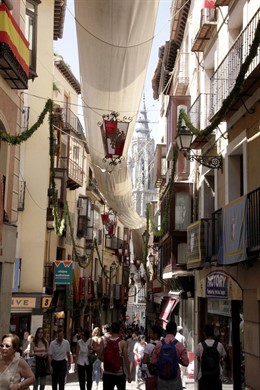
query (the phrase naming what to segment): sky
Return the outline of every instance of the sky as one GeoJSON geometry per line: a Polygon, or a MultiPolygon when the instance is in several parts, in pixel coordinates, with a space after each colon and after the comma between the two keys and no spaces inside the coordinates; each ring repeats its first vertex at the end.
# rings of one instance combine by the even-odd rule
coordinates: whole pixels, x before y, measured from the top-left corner
{"type": "MultiPolygon", "coordinates": [[[[154,39],[151,51],[150,59],[147,71],[146,81],[144,86],[145,98],[148,119],[150,122],[149,126],[152,131],[151,135],[155,140],[156,144],[160,142],[160,136],[157,130],[158,126],[159,108],[159,103],[153,99],[152,80],[158,61],[158,53],[159,47],[163,45],[169,39],[170,21],[170,9],[172,0],[160,0],[156,26],[154,35],[154,39]]],[[[67,0],[67,5],[63,38],[54,43],[54,49],[56,53],[62,56],[65,62],[70,66],[73,73],[78,80],[80,80],[79,72],[78,53],[77,40],[74,13],[74,0],[67,0]]],[[[83,111],[79,110],[79,115],[83,111]]],[[[85,0],[77,0],[81,2],[85,0]]]]}

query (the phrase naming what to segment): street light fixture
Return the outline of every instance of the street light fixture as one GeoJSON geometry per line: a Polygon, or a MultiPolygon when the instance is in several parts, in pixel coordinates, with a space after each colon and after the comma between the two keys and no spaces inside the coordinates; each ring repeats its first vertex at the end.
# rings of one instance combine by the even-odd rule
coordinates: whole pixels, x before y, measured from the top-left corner
{"type": "Polygon", "coordinates": [[[222,156],[215,156],[201,155],[191,154],[191,145],[193,140],[194,134],[184,125],[182,125],[179,129],[177,133],[176,140],[177,145],[179,150],[183,152],[184,156],[190,161],[194,161],[195,160],[200,163],[200,164],[209,168],[216,169],[222,169],[222,156]]]}

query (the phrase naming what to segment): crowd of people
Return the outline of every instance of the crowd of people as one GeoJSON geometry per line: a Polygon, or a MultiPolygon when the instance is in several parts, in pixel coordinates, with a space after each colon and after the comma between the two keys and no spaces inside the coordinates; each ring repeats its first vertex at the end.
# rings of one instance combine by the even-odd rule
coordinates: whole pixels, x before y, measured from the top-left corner
{"type": "MultiPolygon", "coordinates": [[[[115,322],[110,325],[105,325],[101,328],[94,327],[92,333],[87,329],[77,328],[71,342],[64,338],[64,332],[62,328],[58,329],[54,340],[49,343],[44,334],[43,327],[38,328],[34,336],[25,331],[22,343],[16,334],[5,334],[0,345],[0,390],[28,390],[29,386],[33,386],[33,390],[44,390],[47,375],[51,375],[52,390],[64,390],[66,383],[66,377],[74,360],[75,363],[75,372],[77,372],[80,390],[92,390],[93,384],[97,390],[101,378],[103,383],[103,390],[126,390],[126,383],[144,381],[146,390],[181,390],[185,388],[184,378],[185,370],[189,363],[186,347],[186,340],[183,334],[183,328],[170,321],[166,326],[166,332],[158,325],[152,326],[148,335],[144,335],[144,329],[136,327],[124,327],[119,323],[115,322]]],[[[210,390],[221,390],[220,362],[225,358],[225,351],[222,344],[214,340],[213,326],[207,325],[205,329],[205,340],[199,344],[195,353],[200,366],[198,380],[200,390],[208,389],[210,384],[210,390]],[[209,367],[215,353],[217,368],[209,367]]]]}

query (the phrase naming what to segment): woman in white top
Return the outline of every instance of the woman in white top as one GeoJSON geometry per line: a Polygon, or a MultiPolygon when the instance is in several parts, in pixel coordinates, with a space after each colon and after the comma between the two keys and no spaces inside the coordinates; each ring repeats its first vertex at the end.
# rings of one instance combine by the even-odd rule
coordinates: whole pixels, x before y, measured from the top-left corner
{"type": "Polygon", "coordinates": [[[89,362],[89,358],[88,357],[90,352],[89,348],[91,343],[90,334],[89,330],[85,329],[81,334],[81,339],[78,341],[76,351],[76,361],[77,365],[78,377],[80,388],[80,390],[85,390],[85,382],[87,382],[87,390],[91,390],[93,381],[92,377],[92,373],[93,365],[89,362]]]}
{"type": "MultiPolygon", "coordinates": [[[[99,327],[95,327],[92,332],[92,340],[91,347],[96,351],[100,349],[101,340],[102,340],[100,336],[101,332],[99,327]]],[[[95,362],[93,364],[93,377],[95,381],[96,387],[96,389],[98,389],[98,385],[100,381],[101,371],[101,362],[99,358],[97,358],[95,362]]]]}
{"type": "Polygon", "coordinates": [[[138,340],[135,345],[133,350],[135,357],[136,375],[136,379],[135,377],[136,383],[140,378],[141,380],[141,372],[140,368],[142,364],[142,360],[144,353],[144,349],[146,344],[144,335],[140,335],[138,338],[138,340]]]}

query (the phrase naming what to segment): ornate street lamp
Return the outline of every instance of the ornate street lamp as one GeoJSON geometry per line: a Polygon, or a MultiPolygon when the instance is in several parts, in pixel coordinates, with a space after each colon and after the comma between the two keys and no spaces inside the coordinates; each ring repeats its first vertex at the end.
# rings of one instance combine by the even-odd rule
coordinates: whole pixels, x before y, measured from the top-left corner
{"type": "Polygon", "coordinates": [[[125,142],[127,135],[129,125],[132,120],[132,118],[123,117],[122,121],[118,119],[119,113],[113,112],[109,114],[102,115],[103,121],[98,123],[99,128],[100,126],[105,154],[104,163],[108,160],[110,165],[116,165],[121,162],[124,158],[123,153],[125,142]]]}
{"type": "Polygon", "coordinates": [[[222,156],[217,156],[199,155],[191,154],[191,145],[193,140],[194,134],[183,124],[178,131],[176,138],[176,142],[179,150],[183,152],[184,156],[190,161],[194,161],[195,160],[204,166],[215,169],[222,169],[222,156]]]}

